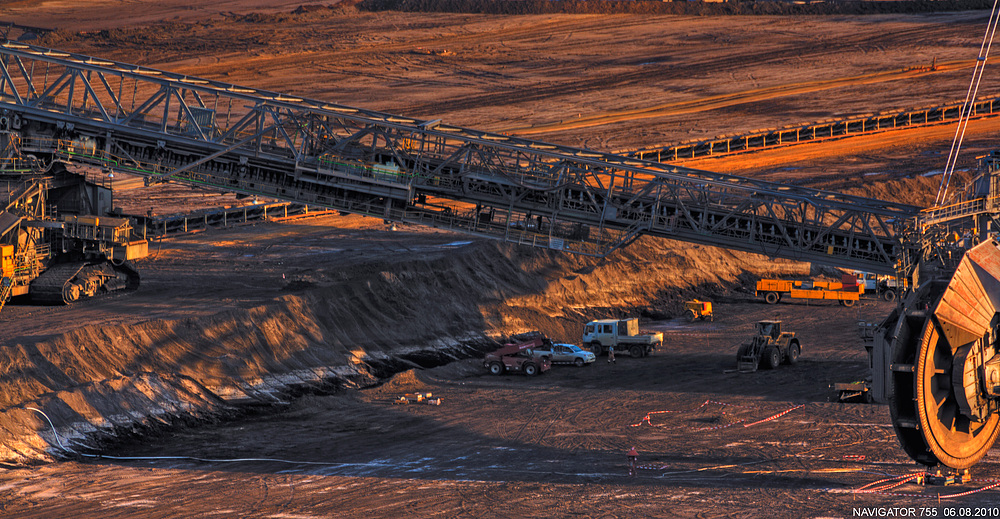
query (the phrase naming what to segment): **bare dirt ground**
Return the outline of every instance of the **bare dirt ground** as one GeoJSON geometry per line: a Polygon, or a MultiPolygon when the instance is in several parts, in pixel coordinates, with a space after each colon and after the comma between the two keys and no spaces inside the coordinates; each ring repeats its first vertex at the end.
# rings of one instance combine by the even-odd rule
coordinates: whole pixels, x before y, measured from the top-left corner
{"type": "MultiPolygon", "coordinates": [[[[868,483],[918,470],[897,445],[885,406],[832,403],[829,384],[863,379],[866,359],[854,332],[857,319],[876,320],[890,311],[886,302],[849,310],[832,305],[754,303],[746,283],[764,274],[810,276],[818,269],[745,254],[645,239],[604,261],[521,250],[427,229],[405,227],[392,231],[378,219],[331,216],[180,236],[152,244],[139,292],[70,308],[8,305],[0,316],[3,457],[11,467],[0,475],[0,511],[10,517],[376,517],[415,516],[754,517],[850,517],[863,507],[930,507],[940,518],[950,506],[1000,506],[995,490],[940,501],[937,495],[980,489],[1000,474],[993,452],[975,468],[976,482],[955,488],[903,486],[883,494],[851,493],[868,483]],[[558,367],[540,377],[488,377],[465,343],[533,329],[573,343],[588,318],[642,313],[645,326],[665,331],[668,345],[654,357],[580,368],[558,367]],[[735,349],[754,321],[777,313],[805,344],[800,364],[752,374],[734,374],[735,349]],[[682,300],[696,295],[717,302],[716,322],[677,321],[682,300]],[[392,405],[393,398],[416,389],[444,397],[442,406],[392,405]],[[72,460],[32,465],[64,454],[46,422],[25,406],[41,407],[53,417],[72,460]],[[635,446],[643,468],[630,478],[624,452],[635,446]],[[108,456],[160,457],[129,461],[108,456]]],[[[500,16],[319,10],[291,15],[297,3],[233,2],[170,2],[16,2],[0,6],[0,20],[59,29],[40,44],[284,92],[603,150],[643,147],[865,113],[951,102],[963,96],[987,16],[982,12],[830,17],[674,17],[571,15],[500,16]],[[938,71],[920,70],[937,59],[938,71]]],[[[684,165],[926,204],[938,179],[920,175],[941,169],[953,129],[930,127],[694,162],[684,165]]],[[[129,179],[115,189],[123,208],[159,213],[235,203],[234,198],[167,186],[148,191],[129,179]]],[[[993,143],[1000,119],[972,124],[964,168],[993,143]]]]}
{"type": "MultiPolygon", "coordinates": [[[[861,507],[926,507],[943,510],[936,496],[983,487],[983,481],[957,488],[902,486],[887,494],[853,494],[849,491],[886,477],[918,469],[898,448],[884,406],[831,403],[828,384],[864,376],[865,357],[852,332],[856,318],[886,312],[888,303],[872,303],[852,311],[828,304],[770,306],[738,297],[718,303],[720,319],[714,322],[661,321],[649,325],[668,334],[668,348],[651,358],[604,360],[584,368],[558,367],[540,377],[489,376],[475,358],[437,368],[403,372],[385,384],[368,390],[303,396],[219,425],[172,430],[102,451],[106,456],[151,457],[143,460],[95,459],[8,471],[5,477],[6,512],[20,516],[68,515],[174,517],[205,511],[237,517],[394,517],[399,515],[489,517],[552,516],[688,516],[849,517],[861,507]],[[801,363],[769,372],[733,374],[735,341],[746,334],[753,319],[774,317],[776,311],[795,328],[805,344],[801,363]],[[441,406],[392,404],[393,399],[416,390],[444,398],[441,406]],[[634,446],[640,453],[638,475],[629,478],[625,451],[634,446]]],[[[954,506],[994,507],[1000,504],[997,495],[987,492],[954,500],[954,506]]],[[[976,468],[977,478],[995,478],[998,460],[991,456],[976,468]]]]}
{"type": "MultiPolygon", "coordinates": [[[[257,87],[489,130],[522,133],[544,140],[614,150],[669,143],[896,108],[928,106],[963,99],[986,22],[986,12],[850,17],[732,17],[593,15],[498,16],[318,10],[298,14],[262,12],[254,1],[234,12],[226,2],[191,21],[198,11],[185,1],[168,2],[106,2],[84,12],[27,6],[0,8],[0,19],[61,29],[40,41],[44,44],[257,87]],[[177,19],[163,15],[161,24],[143,25],[126,17],[176,4],[177,19]]],[[[983,95],[997,91],[985,81],[983,95]]]]}

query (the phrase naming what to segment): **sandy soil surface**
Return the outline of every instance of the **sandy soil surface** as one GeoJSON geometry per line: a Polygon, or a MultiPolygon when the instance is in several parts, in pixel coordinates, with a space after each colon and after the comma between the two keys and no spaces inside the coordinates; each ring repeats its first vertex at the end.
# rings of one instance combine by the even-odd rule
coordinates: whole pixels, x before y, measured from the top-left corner
{"type": "Polygon", "coordinates": [[[943,512],[948,507],[1000,505],[1000,496],[988,491],[938,503],[937,497],[981,488],[1000,474],[999,460],[991,455],[976,468],[977,481],[957,487],[925,487],[908,484],[880,494],[854,494],[866,484],[919,470],[897,447],[885,406],[832,403],[828,384],[863,376],[866,359],[852,329],[856,318],[886,312],[888,303],[870,303],[853,310],[829,304],[787,304],[776,307],[738,297],[717,302],[720,318],[713,322],[659,321],[648,326],[666,333],[669,346],[651,359],[618,358],[613,366],[604,360],[582,368],[559,366],[538,377],[488,375],[476,358],[440,367],[401,373],[383,385],[366,390],[304,396],[252,411],[243,417],[215,426],[171,430],[102,451],[106,457],[6,472],[0,492],[11,515],[40,517],[46,514],[164,517],[184,516],[197,509],[227,516],[292,517],[385,517],[402,515],[484,517],[560,516],[660,517],[850,517],[864,507],[925,507],[943,512]],[[773,317],[776,312],[800,334],[804,347],[800,364],[749,374],[733,373],[735,344],[755,319],[773,317]],[[392,404],[397,397],[414,392],[428,392],[443,399],[441,406],[392,404]],[[633,446],[640,452],[638,473],[631,478],[625,453],[633,446]]]}
{"type": "MultiPolygon", "coordinates": [[[[145,517],[516,516],[853,516],[857,507],[928,506],[944,514],[936,495],[982,488],[998,471],[993,453],[974,470],[979,481],[954,489],[902,485],[889,494],[851,493],[868,483],[918,470],[896,444],[885,406],[831,403],[829,384],[864,378],[865,355],[854,334],[855,320],[876,320],[890,309],[884,303],[850,310],[831,305],[764,305],[751,301],[747,286],[761,275],[818,275],[819,268],[715,249],[645,239],[604,261],[508,247],[427,229],[404,227],[392,232],[382,221],[345,215],[213,231],[163,240],[141,266],[145,285],[135,294],[67,308],[8,305],[0,318],[2,405],[0,455],[12,468],[0,474],[0,511],[9,516],[145,517]],[[534,329],[573,343],[587,319],[629,313],[667,334],[668,346],[654,357],[555,370],[538,378],[486,376],[476,357],[494,337],[534,329]],[[755,321],[778,314],[804,341],[801,363],[751,375],[732,373],[736,346],[755,321]],[[678,322],[682,300],[695,296],[716,300],[719,319],[710,323],[678,322]],[[393,398],[416,389],[445,397],[442,406],[392,405],[393,398]],[[630,478],[624,453],[634,445],[645,468],[630,478]],[[91,457],[97,455],[181,457],[142,461],[91,457]],[[42,409],[54,420],[59,439],[29,406],[42,409]]],[[[60,29],[39,43],[242,84],[603,150],[634,148],[887,110],[947,103],[963,96],[987,15],[979,12],[835,17],[498,16],[321,10],[292,15],[292,3],[236,2],[105,2],[83,8],[73,3],[21,1],[0,6],[0,19],[60,29]]],[[[929,127],[693,162],[686,165],[923,204],[934,195],[938,178],[922,176],[942,167],[953,129],[929,127]]],[[[238,203],[231,197],[169,186],[147,190],[127,179],[115,190],[122,206],[144,213],[238,203]]],[[[978,151],[989,149],[1000,119],[971,125],[967,168],[978,151]]],[[[955,505],[998,505],[995,491],[955,498],[955,505]]]]}
{"type": "MultiPolygon", "coordinates": [[[[88,0],[84,3],[60,0],[7,0],[0,12],[5,17],[4,21],[44,29],[59,29],[68,28],[75,31],[94,31],[165,22],[194,22],[225,13],[269,13],[290,12],[304,3],[296,0],[218,0],[209,4],[196,0],[172,0],[168,2],[152,0],[88,0]]],[[[310,5],[332,5],[338,2],[310,2],[310,5]]]]}
{"type": "MultiPolygon", "coordinates": [[[[97,17],[36,7],[0,8],[0,18],[61,29],[41,40],[43,44],[241,84],[484,129],[528,134],[538,139],[610,150],[626,149],[899,108],[930,106],[964,98],[988,16],[982,12],[846,17],[715,17],[592,15],[503,16],[318,10],[299,14],[260,12],[258,2],[234,11],[213,10],[190,22],[193,13],[181,0],[175,10],[181,21],[165,15],[153,26],[120,21],[116,26],[80,34],[74,17],[97,17]]],[[[124,9],[147,11],[149,2],[133,2],[124,9]]],[[[997,88],[985,81],[982,94],[993,95],[997,88]]]]}

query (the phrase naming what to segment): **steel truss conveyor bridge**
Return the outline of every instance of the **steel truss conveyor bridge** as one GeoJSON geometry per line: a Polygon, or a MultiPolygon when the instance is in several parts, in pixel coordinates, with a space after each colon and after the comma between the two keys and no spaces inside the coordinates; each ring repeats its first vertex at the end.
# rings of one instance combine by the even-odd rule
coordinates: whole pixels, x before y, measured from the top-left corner
{"type": "Polygon", "coordinates": [[[377,217],[392,221],[434,226],[510,242],[601,257],[645,234],[780,257],[889,274],[913,262],[920,248],[912,233],[917,207],[703,171],[453,126],[437,120],[421,120],[250,88],[10,41],[0,44],[0,136],[7,134],[9,153],[3,166],[8,172],[61,160],[147,177],[147,183],[168,181],[273,198],[377,217]]]}

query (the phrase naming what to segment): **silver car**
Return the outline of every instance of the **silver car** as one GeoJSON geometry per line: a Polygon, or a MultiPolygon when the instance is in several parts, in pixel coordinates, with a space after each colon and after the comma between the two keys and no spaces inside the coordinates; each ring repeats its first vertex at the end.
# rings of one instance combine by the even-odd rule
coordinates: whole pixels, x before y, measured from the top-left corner
{"type": "Polygon", "coordinates": [[[572,364],[579,367],[592,363],[596,360],[596,356],[591,352],[572,344],[554,343],[546,341],[546,343],[533,349],[539,354],[550,357],[553,364],[572,364]]]}

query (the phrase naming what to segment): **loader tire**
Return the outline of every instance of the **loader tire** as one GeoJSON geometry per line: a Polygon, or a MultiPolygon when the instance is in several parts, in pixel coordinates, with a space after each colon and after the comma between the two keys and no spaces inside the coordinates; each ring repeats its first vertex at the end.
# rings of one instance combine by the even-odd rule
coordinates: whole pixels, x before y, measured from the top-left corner
{"type": "Polygon", "coordinates": [[[786,360],[787,364],[791,365],[795,365],[797,362],[801,352],[800,345],[796,342],[792,342],[788,347],[786,360]]]}
{"type": "Polygon", "coordinates": [[[781,357],[780,352],[775,346],[769,346],[764,350],[761,362],[766,369],[776,369],[780,365],[781,357]]]}

